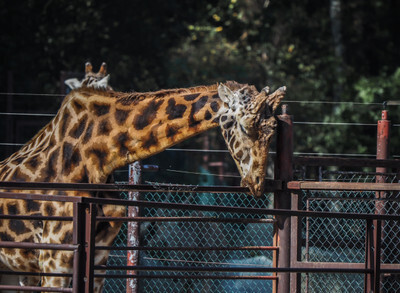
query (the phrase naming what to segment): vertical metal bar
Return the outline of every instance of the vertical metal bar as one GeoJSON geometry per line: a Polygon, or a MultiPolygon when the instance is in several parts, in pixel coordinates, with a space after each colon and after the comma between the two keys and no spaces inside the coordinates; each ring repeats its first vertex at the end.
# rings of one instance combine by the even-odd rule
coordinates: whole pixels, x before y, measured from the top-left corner
{"type": "Polygon", "coordinates": [[[86,259],[83,255],[83,250],[85,246],[85,217],[83,205],[84,204],[75,202],[73,205],[73,244],[78,245],[78,249],[74,251],[73,268],[73,293],[84,293],[85,283],[84,275],[86,264],[86,259]]]}
{"type": "MultiPolygon", "coordinates": [[[[278,264],[279,248],[278,250],[274,250],[272,254],[273,254],[272,266],[275,268],[278,268],[278,264]]],[[[279,243],[278,242],[278,238],[277,227],[278,226],[274,225],[273,230],[273,246],[278,247],[279,243]]],[[[277,293],[278,291],[278,279],[274,279],[272,282],[272,291],[273,293],[277,293]]],[[[272,276],[277,277],[278,275],[278,273],[274,272],[272,276]]]]}
{"type": "MultiPolygon", "coordinates": [[[[386,110],[382,110],[382,115],[381,117],[382,119],[378,121],[377,132],[377,150],[376,159],[388,159],[389,155],[389,147],[390,125],[390,120],[388,120],[388,111],[386,110]]],[[[375,169],[377,173],[386,173],[387,171],[388,170],[384,167],[379,167],[375,169]]],[[[385,180],[384,176],[377,176],[377,178],[379,177],[380,182],[385,182],[385,180]]]]}
{"type": "MultiPolygon", "coordinates": [[[[374,265],[374,288],[373,292],[375,293],[379,293],[380,291],[381,277],[381,239],[383,238],[377,236],[375,244],[374,257],[375,262],[374,265]]],[[[380,236],[382,232],[382,225],[381,221],[378,221],[378,223],[376,227],[375,226],[376,234],[380,236]]]]}
{"type": "MultiPolygon", "coordinates": [[[[301,261],[301,252],[302,230],[301,231],[302,217],[291,217],[291,267],[296,267],[297,262],[301,261]]],[[[290,292],[295,293],[300,292],[301,284],[301,273],[295,273],[291,275],[290,282],[290,292]]],[[[300,210],[301,198],[300,193],[292,193],[292,210],[300,210]]]]}
{"type": "Polygon", "coordinates": [[[94,269],[95,247],[95,227],[96,223],[97,207],[92,203],[90,203],[88,208],[86,208],[86,222],[85,224],[86,228],[85,232],[86,252],[86,261],[85,284],[85,293],[93,293],[93,289],[94,279],[93,277],[94,273],[94,269]]]}
{"type": "MultiPolygon", "coordinates": [[[[305,252],[306,250],[305,258],[306,262],[309,262],[309,249],[310,225],[310,218],[308,217],[306,217],[306,236],[305,252]]],[[[305,283],[306,288],[305,289],[305,293],[308,293],[309,285],[309,273],[306,273],[305,281],[306,285],[305,283]]],[[[307,196],[306,205],[306,211],[310,211],[310,200],[307,196]]]]}
{"type": "MultiPolygon", "coordinates": [[[[7,75],[7,90],[9,94],[7,96],[7,112],[12,114],[13,110],[13,96],[10,94],[13,93],[13,72],[8,70],[7,75]]],[[[13,143],[14,141],[14,117],[11,115],[7,115],[6,118],[6,137],[9,143],[13,143]]],[[[4,155],[8,156],[13,153],[14,149],[14,147],[12,146],[8,146],[4,149],[6,149],[6,154],[4,155]]]]}
{"type": "Polygon", "coordinates": [[[67,76],[66,72],[64,71],[60,71],[60,93],[63,95],[67,94],[66,89],[65,81],[67,76]]]}
{"type": "MultiPolygon", "coordinates": [[[[389,155],[389,144],[390,122],[388,119],[388,110],[382,110],[381,120],[378,121],[377,128],[377,146],[376,159],[388,159],[389,155]]],[[[382,225],[384,225],[384,222],[375,220],[374,223],[374,289],[373,287],[375,293],[379,292],[380,288],[380,264],[382,259],[381,250],[382,229],[382,225]]],[[[386,192],[376,192],[375,211],[376,214],[385,214],[385,206],[383,201],[386,197],[386,192]]],[[[383,167],[379,167],[375,169],[377,174],[376,179],[376,183],[386,183],[386,177],[387,169],[383,167]]]]}
{"type": "MultiPolygon", "coordinates": [[[[282,115],[277,116],[278,127],[277,136],[277,151],[275,167],[275,179],[281,180],[285,182],[292,180],[293,176],[293,124],[292,117],[287,114],[287,105],[282,105],[282,115]]],[[[278,216],[276,223],[276,237],[279,247],[279,252],[277,264],[281,268],[289,268],[291,259],[290,254],[291,232],[291,221],[290,217],[284,216],[278,216]]],[[[274,193],[274,200],[275,208],[280,209],[291,209],[291,194],[287,189],[274,193]]],[[[277,291],[280,293],[290,293],[290,273],[278,273],[278,282],[277,291]]]]}
{"type": "MultiPolygon", "coordinates": [[[[373,250],[374,242],[373,244],[374,238],[373,220],[366,220],[366,229],[365,250],[365,268],[368,269],[372,269],[374,266],[374,259],[373,250]]],[[[372,274],[368,273],[366,273],[364,279],[364,292],[366,293],[370,293],[373,286],[373,278],[372,274]]]]}
{"type": "MultiPolygon", "coordinates": [[[[139,222],[128,221],[127,244],[128,246],[132,246],[139,247],[139,222]]],[[[129,165],[129,184],[141,184],[141,165],[138,161],[129,165]]],[[[139,254],[139,250],[129,250],[127,253],[127,266],[134,266],[138,265],[139,254]]],[[[138,290],[138,281],[136,277],[127,279],[126,293],[136,293],[138,290]]],[[[128,217],[139,217],[139,207],[129,206],[128,209],[128,217]]],[[[129,200],[139,200],[139,192],[129,192],[129,200]]],[[[128,274],[133,275],[137,273],[136,271],[129,271],[128,274]]]]}

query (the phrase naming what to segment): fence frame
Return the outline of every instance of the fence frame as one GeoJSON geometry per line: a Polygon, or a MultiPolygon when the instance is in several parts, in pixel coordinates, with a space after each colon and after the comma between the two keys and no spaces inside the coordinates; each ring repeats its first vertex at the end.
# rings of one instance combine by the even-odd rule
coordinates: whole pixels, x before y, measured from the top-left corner
{"type": "MultiPolygon", "coordinates": [[[[72,249],[76,252],[74,260],[73,289],[65,288],[47,288],[47,292],[93,292],[93,277],[111,277],[94,273],[99,269],[114,269],[132,271],[181,271],[212,272],[216,271],[233,272],[274,272],[280,274],[289,274],[292,280],[291,286],[287,286],[291,292],[296,292],[296,276],[300,273],[312,272],[317,273],[332,273],[336,272],[349,273],[361,273],[372,276],[375,281],[382,273],[400,273],[400,264],[380,264],[380,257],[373,263],[381,265],[370,269],[365,263],[306,263],[299,261],[297,252],[298,246],[298,234],[292,234],[290,245],[291,249],[291,261],[289,266],[272,267],[222,268],[216,269],[212,267],[198,268],[193,269],[187,266],[171,267],[128,266],[118,267],[95,266],[93,262],[94,249],[111,249],[104,247],[95,247],[93,234],[95,221],[142,221],[147,219],[141,219],[125,217],[118,218],[96,217],[95,204],[121,204],[127,206],[154,207],[177,209],[190,209],[204,211],[213,211],[267,215],[272,215],[279,217],[291,217],[292,232],[298,230],[299,217],[313,217],[359,219],[365,219],[367,223],[367,234],[371,229],[372,221],[394,220],[400,222],[400,216],[380,214],[366,214],[344,213],[302,211],[297,208],[299,198],[296,191],[307,190],[326,190],[330,188],[334,190],[347,190],[400,191],[400,184],[391,184],[383,183],[378,185],[378,190],[376,183],[353,183],[311,182],[291,181],[286,184],[292,195],[292,205],[290,209],[244,208],[186,204],[168,203],[107,199],[73,197],[3,192],[0,193],[0,198],[6,198],[12,196],[19,199],[53,200],[73,202],[74,208],[74,217],[55,217],[56,220],[74,220],[74,243],[70,245],[53,245],[25,243],[12,243],[0,242],[0,246],[28,247],[50,249],[72,249]]],[[[49,217],[36,216],[32,217],[13,215],[2,215],[0,218],[43,219],[49,221],[49,217]]],[[[20,182],[0,182],[0,187],[17,188],[20,182]]],[[[278,280],[279,277],[261,276],[243,276],[243,278],[278,280]]],[[[137,190],[137,185],[124,185],[110,190],[118,191],[122,189],[126,190],[130,188],[137,190]]],[[[58,184],[40,183],[41,188],[55,189],[58,184]]],[[[261,247],[261,249],[276,251],[282,247],[272,246],[274,247],[261,247]]],[[[77,185],[73,184],[68,188],[67,184],[63,184],[63,189],[76,189],[77,185]]],[[[201,192],[210,188],[200,187],[194,191],[192,190],[186,192],[201,192]]],[[[14,287],[0,285],[0,289],[17,289],[14,287]]],[[[140,247],[127,247],[123,250],[134,249],[151,249],[140,247]]],[[[211,275],[205,275],[201,278],[222,278],[211,275]]],[[[27,288],[23,290],[45,290],[42,288],[27,288]]],[[[140,276],[136,275],[135,278],[143,278],[149,276],[140,276]]],[[[368,242],[373,238],[369,232],[368,242]]],[[[30,183],[26,183],[24,188],[29,188],[30,183]]],[[[165,249],[183,249],[170,247],[165,249]]],[[[127,274],[122,277],[133,277],[127,274]]],[[[244,249],[240,247],[230,249],[244,249]]],[[[219,249],[217,248],[202,248],[206,249],[219,249]]],[[[160,189],[156,191],[169,191],[160,189]]],[[[260,249],[259,246],[252,249],[260,249]]],[[[180,219],[171,219],[177,221],[180,219]]],[[[198,249],[194,247],[189,249],[198,249]]]]}

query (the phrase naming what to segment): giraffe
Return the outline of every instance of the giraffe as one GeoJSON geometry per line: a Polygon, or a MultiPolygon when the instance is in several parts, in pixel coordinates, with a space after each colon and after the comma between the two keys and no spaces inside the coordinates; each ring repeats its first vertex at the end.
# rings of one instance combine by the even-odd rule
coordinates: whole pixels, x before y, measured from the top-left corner
{"type": "Polygon", "coordinates": [[[72,78],[65,80],[65,84],[71,89],[75,89],[79,88],[83,86],[101,89],[109,90],[113,90],[111,86],[108,85],[109,79],[110,78],[109,73],[107,76],[107,63],[103,62],[97,74],[92,71],[93,68],[91,62],[86,62],[85,67],[85,77],[80,81],[76,78],[72,78]]]}
{"type": "MultiPolygon", "coordinates": [[[[270,95],[268,87],[258,92],[254,86],[244,85],[231,81],[209,86],[201,86],[184,89],[175,89],[141,93],[124,93],[84,86],[74,90],[66,96],[56,116],[23,147],[0,164],[0,181],[7,181],[98,183],[105,183],[114,170],[132,162],[144,159],[199,133],[220,126],[225,141],[242,177],[242,185],[247,186],[252,194],[260,197],[263,193],[269,144],[276,128],[275,111],[285,94],[286,88],[282,87],[270,95]]],[[[15,271],[72,273],[72,254],[68,252],[0,248],[0,268],[15,271]]],[[[0,225],[0,240],[5,241],[49,243],[72,243],[72,223],[48,221],[17,221],[1,220],[0,225]]],[[[72,216],[72,205],[55,202],[40,202],[5,199],[0,202],[0,209],[4,214],[45,215],[72,216]]],[[[96,245],[111,245],[121,226],[121,223],[107,222],[97,226],[95,238],[96,245]]],[[[62,277],[41,277],[40,281],[41,287],[68,287],[71,279],[62,277]]],[[[100,216],[124,216],[125,207],[103,205],[97,209],[100,216]]],[[[52,195],[89,196],[99,196],[90,192],[50,191],[52,195]]],[[[95,263],[99,265],[106,263],[108,256],[107,251],[96,251],[95,263]]],[[[39,280],[35,277],[20,278],[20,284],[24,286],[38,284],[39,280]]],[[[94,292],[102,292],[103,279],[94,279],[94,292]]]]}

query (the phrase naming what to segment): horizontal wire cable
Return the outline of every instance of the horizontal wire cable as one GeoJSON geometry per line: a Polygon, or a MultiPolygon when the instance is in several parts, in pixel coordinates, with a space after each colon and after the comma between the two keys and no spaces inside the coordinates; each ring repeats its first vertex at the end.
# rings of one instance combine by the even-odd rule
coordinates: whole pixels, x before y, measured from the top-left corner
{"type": "Polygon", "coordinates": [[[344,126],[377,126],[377,124],[364,123],[348,122],[312,122],[302,121],[298,122],[294,121],[293,124],[308,125],[325,125],[344,126]]]}
{"type": "MultiPolygon", "coordinates": [[[[316,122],[310,121],[294,121],[293,124],[304,125],[322,125],[343,126],[376,126],[377,124],[366,123],[348,122],[332,122],[314,121],[316,122]]],[[[8,116],[24,116],[45,117],[53,117],[57,114],[45,113],[22,113],[24,112],[16,113],[12,113],[0,112],[0,117],[1,115],[8,116]]],[[[394,124],[391,126],[395,127],[399,127],[400,125],[400,124],[394,124]]]]}
{"type": "Polygon", "coordinates": [[[60,97],[67,96],[64,94],[56,94],[38,93],[14,93],[4,92],[0,92],[0,95],[15,96],[55,96],[60,97]]]}
{"type": "MultiPolygon", "coordinates": [[[[241,178],[241,176],[239,175],[225,175],[213,173],[206,173],[190,171],[178,170],[170,169],[166,169],[167,172],[179,173],[184,174],[196,175],[207,176],[222,177],[237,178],[241,178]]],[[[270,179],[272,178],[267,178],[270,179]]]]}
{"type": "MultiPolygon", "coordinates": [[[[381,106],[384,104],[382,103],[376,103],[370,102],[372,103],[364,102],[352,102],[326,101],[310,101],[302,100],[298,101],[294,100],[284,100],[284,103],[297,103],[316,104],[334,104],[361,105],[366,105],[381,106]]],[[[387,105],[394,106],[395,106],[395,104],[389,104],[387,105]]]]}
{"type": "Polygon", "coordinates": [[[229,153],[229,151],[227,150],[220,150],[202,149],[191,149],[173,148],[169,148],[165,150],[167,151],[188,152],[195,152],[218,153],[229,153]]]}
{"type": "Polygon", "coordinates": [[[54,117],[55,115],[56,114],[46,113],[48,114],[42,113],[12,113],[0,112],[0,115],[9,116],[37,116],[54,117]]]}
{"type": "MultiPolygon", "coordinates": [[[[301,100],[298,101],[294,100],[286,100],[283,102],[288,103],[296,103],[317,104],[333,104],[354,105],[364,105],[383,106],[383,101],[382,103],[370,102],[354,102],[332,101],[323,101],[319,100],[315,101],[301,100]]],[[[64,94],[60,94],[38,93],[29,93],[23,92],[25,93],[5,92],[0,92],[0,95],[17,96],[56,96],[60,97],[67,96],[64,94]]],[[[390,100],[387,104],[387,106],[399,106],[400,104],[395,103],[391,103],[390,100]]]]}
{"type": "MultiPolygon", "coordinates": [[[[334,156],[367,157],[374,157],[377,155],[375,154],[370,154],[340,153],[334,153],[312,152],[294,152],[294,155],[303,156],[334,156]]],[[[229,153],[229,151],[227,150],[223,150],[201,149],[183,149],[171,148],[169,149],[165,149],[165,151],[191,152],[206,153],[229,153]]],[[[25,144],[19,143],[0,143],[0,146],[22,146],[25,144]]],[[[273,154],[272,155],[276,154],[276,152],[270,150],[269,154],[273,154]]],[[[399,155],[391,155],[394,157],[399,157],[399,155]]]]}

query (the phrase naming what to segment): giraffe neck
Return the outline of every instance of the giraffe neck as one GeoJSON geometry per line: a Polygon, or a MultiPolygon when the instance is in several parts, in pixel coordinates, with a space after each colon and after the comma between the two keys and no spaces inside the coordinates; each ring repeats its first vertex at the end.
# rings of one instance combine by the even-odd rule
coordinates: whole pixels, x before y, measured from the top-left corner
{"type": "Polygon", "coordinates": [[[212,128],[218,126],[218,120],[222,103],[218,95],[216,86],[198,87],[186,90],[172,90],[126,96],[117,97],[117,101],[111,106],[110,115],[115,122],[111,127],[117,126],[118,130],[111,130],[107,137],[109,142],[105,144],[108,149],[103,152],[113,155],[109,157],[109,163],[104,163],[105,173],[109,173],[116,169],[129,163],[147,158],[191,137],[212,128]]]}
{"type": "Polygon", "coordinates": [[[61,182],[91,182],[96,183],[105,182],[107,178],[114,170],[132,162],[146,158],[199,133],[217,126],[222,104],[217,92],[217,85],[212,86],[163,91],[148,93],[139,93],[127,94],[87,89],[80,89],[72,92],[67,96],[55,118],[39,133],[18,152],[0,164],[0,180],[6,180],[61,182]]]}

